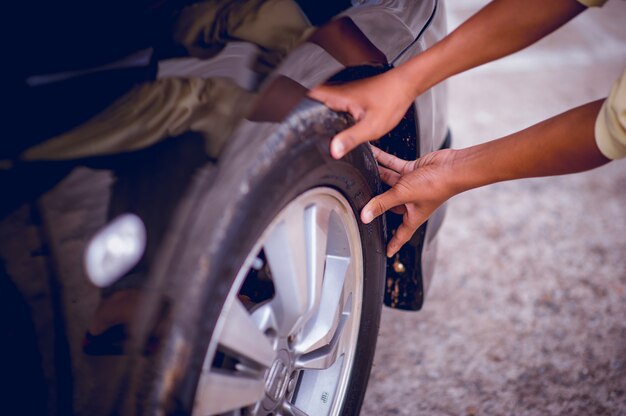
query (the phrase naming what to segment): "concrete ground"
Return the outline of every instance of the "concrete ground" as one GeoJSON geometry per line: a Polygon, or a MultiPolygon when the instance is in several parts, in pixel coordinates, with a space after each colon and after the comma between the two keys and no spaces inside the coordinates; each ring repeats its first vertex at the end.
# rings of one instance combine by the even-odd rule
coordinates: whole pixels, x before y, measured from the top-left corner
{"type": "MultiPolygon", "coordinates": [[[[460,195],[450,201],[447,218],[441,231],[437,270],[423,310],[417,313],[384,310],[376,357],[362,415],[626,415],[626,161],[620,161],[580,175],[504,183],[460,195]]],[[[516,55],[456,77],[449,82],[450,118],[455,147],[465,147],[517,131],[560,112],[607,95],[611,85],[626,65],[626,2],[614,0],[601,9],[587,11],[553,35],[516,55]]],[[[450,27],[455,27],[486,3],[485,1],[447,2],[450,27]]]]}

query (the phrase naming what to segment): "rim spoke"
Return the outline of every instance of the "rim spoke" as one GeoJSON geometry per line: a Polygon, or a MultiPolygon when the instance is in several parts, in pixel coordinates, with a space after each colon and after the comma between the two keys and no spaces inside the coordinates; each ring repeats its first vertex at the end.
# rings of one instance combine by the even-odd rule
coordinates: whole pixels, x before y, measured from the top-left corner
{"type": "Polygon", "coordinates": [[[199,383],[194,412],[196,414],[217,414],[247,406],[263,399],[264,395],[264,383],[263,379],[256,379],[232,375],[223,374],[215,372],[203,373],[199,383]]]}
{"type": "Polygon", "coordinates": [[[225,320],[222,335],[220,340],[220,344],[239,355],[253,361],[266,367],[270,367],[276,357],[276,353],[271,343],[258,328],[241,302],[236,298],[232,303],[225,320]]]}
{"type": "Polygon", "coordinates": [[[251,315],[251,319],[255,322],[256,326],[260,331],[265,333],[269,329],[273,329],[274,331],[277,327],[276,319],[273,307],[272,307],[271,303],[265,303],[259,307],[254,310],[251,315]]]}
{"type": "MultiPolygon", "coordinates": [[[[338,355],[344,354],[351,346],[350,345],[351,339],[350,335],[352,332],[354,326],[360,324],[352,313],[351,314],[352,303],[354,300],[350,294],[344,305],[343,313],[342,314],[343,326],[339,335],[338,344],[338,355]]],[[[356,343],[356,340],[352,341],[356,343]]]]}
{"type": "Polygon", "coordinates": [[[328,207],[320,205],[310,205],[305,210],[305,236],[307,248],[307,278],[309,285],[309,304],[308,309],[311,313],[305,318],[309,318],[320,307],[320,299],[322,295],[326,262],[326,253],[328,241],[329,225],[331,211],[328,207]]]}
{"type": "Polygon", "coordinates": [[[338,357],[342,355],[347,347],[344,340],[349,340],[353,320],[349,310],[353,299],[350,297],[346,310],[341,314],[337,329],[334,333],[332,338],[328,344],[300,356],[296,361],[296,369],[327,369],[335,363],[338,357]]]}
{"type": "Polygon", "coordinates": [[[308,309],[309,289],[306,269],[301,266],[306,264],[306,252],[304,214],[302,208],[296,205],[289,209],[284,220],[277,224],[275,228],[264,242],[265,252],[272,275],[276,292],[274,298],[271,302],[277,322],[278,330],[281,335],[287,335],[297,326],[301,323],[308,309]]]}
{"type": "Polygon", "coordinates": [[[284,415],[289,416],[307,416],[307,414],[301,410],[295,405],[291,403],[287,402],[284,402],[282,406],[282,410],[284,415]]]}
{"type": "Polygon", "coordinates": [[[308,322],[304,330],[304,335],[301,341],[297,344],[296,349],[299,353],[304,354],[312,351],[330,343],[330,342],[337,330],[341,314],[344,308],[346,287],[344,287],[346,280],[346,275],[349,269],[350,263],[350,258],[332,256],[328,256],[326,262],[326,267],[322,290],[321,299],[317,310],[317,314],[308,322]]]}

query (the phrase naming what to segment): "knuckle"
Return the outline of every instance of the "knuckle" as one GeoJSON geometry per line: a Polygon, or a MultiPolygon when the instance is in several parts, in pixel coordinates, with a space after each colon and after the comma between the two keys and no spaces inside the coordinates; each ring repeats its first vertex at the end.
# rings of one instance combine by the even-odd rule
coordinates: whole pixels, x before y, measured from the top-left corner
{"type": "Polygon", "coordinates": [[[377,215],[380,215],[386,211],[386,206],[385,204],[380,197],[376,197],[373,202],[374,206],[374,209],[377,215]]]}
{"type": "Polygon", "coordinates": [[[393,189],[395,190],[395,194],[399,197],[404,197],[410,195],[412,189],[410,185],[407,181],[402,178],[401,178],[393,189]]]}
{"type": "Polygon", "coordinates": [[[349,131],[344,137],[343,141],[345,145],[350,146],[350,147],[354,145],[355,144],[357,140],[355,136],[354,131],[349,131]]]}

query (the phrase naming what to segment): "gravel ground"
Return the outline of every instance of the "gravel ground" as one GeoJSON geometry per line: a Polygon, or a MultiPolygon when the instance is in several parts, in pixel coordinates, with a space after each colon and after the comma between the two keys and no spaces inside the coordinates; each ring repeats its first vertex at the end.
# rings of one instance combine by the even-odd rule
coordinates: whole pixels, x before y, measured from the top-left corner
{"type": "MultiPolygon", "coordinates": [[[[620,161],[580,175],[504,183],[466,193],[450,200],[448,214],[440,235],[437,270],[423,310],[417,313],[384,310],[376,358],[362,415],[626,415],[626,289],[626,161],[620,161]]],[[[621,73],[626,62],[626,3],[614,0],[601,9],[587,11],[564,28],[521,53],[454,78],[449,82],[450,118],[455,147],[464,147],[513,132],[573,107],[606,96],[614,79],[621,73]]],[[[449,24],[454,27],[481,7],[484,1],[448,2],[449,24]]]]}

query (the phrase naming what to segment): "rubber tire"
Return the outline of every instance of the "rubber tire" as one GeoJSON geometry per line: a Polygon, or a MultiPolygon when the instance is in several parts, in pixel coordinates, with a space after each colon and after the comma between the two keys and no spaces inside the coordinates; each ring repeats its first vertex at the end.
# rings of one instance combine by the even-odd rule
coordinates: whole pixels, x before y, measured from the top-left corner
{"type": "Polygon", "coordinates": [[[368,146],[361,146],[337,162],[329,156],[329,141],[334,134],[350,124],[351,119],[331,112],[321,105],[305,102],[282,128],[255,142],[234,144],[224,153],[209,179],[200,177],[194,189],[188,192],[186,208],[179,209],[179,217],[166,239],[164,249],[155,268],[163,285],[163,294],[174,298],[169,327],[158,356],[138,367],[143,374],[136,374],[134,387],[141,413],[189,414],[192,410],[196,387],[210,339],[225,300],[232,288],[234,279],[254,244],[282,208],[301,194],[316,187],[325,186],[338,190],[349,202],[359,225],[364,260],[363,307],[355,356],[342,414],[359,415],[373,361],[381,311],[386,260],[384,254],[384,223],[379,219],[365,226],[359,219],[360,210],[381,188],[375,161],[368,146]],[[181,354],[181,344],[188,350],[181,354]]]}

